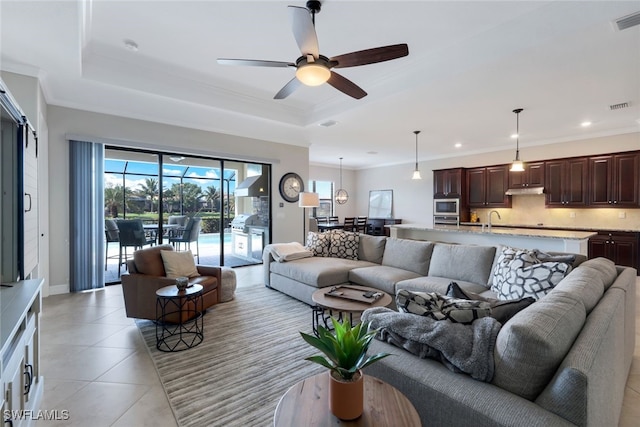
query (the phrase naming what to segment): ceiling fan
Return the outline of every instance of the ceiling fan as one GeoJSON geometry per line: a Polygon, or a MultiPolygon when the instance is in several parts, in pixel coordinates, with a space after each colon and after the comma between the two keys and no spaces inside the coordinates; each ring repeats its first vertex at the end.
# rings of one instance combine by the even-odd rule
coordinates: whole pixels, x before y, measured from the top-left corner
{"type": "Polygon", "coordinates": [[[318,41],[315,29],[315,15],[321,11],[321,1],[311,0],[306,2],[306,7],[288,6],[290,13],[293,34],[302,54],[295,63],[278,61],[220,58],[216,61],[220,64],[287,68],[292,67],[296,68],[296,76],[290,81],[275,95],[273,99],[283,99],[290,95],[302,84],[309,86],[317,86],[326,82],[340,91],[356,99],[360,99],[367,95],[365,91],[354,83],[331,69],[352,67],[387,61],[403,57],[408,55],[408,44],[400,44],[385,46],[358,51],[336,56],[329,58],[319,53],[318,41]]]}

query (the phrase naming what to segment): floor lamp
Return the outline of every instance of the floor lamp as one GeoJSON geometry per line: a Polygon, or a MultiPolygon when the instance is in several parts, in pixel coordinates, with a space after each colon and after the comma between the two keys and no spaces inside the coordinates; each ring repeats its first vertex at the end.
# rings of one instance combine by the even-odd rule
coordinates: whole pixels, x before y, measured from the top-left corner
{"type": "Polygon", "coordinates": [[[303,207],[303,245],[307,244],[306,243],[306,226],[308,219],[306,216],[306,207],[319,207],[319,194],[312,192],[300,192],[299,195],[299,207],[303,207]]]}

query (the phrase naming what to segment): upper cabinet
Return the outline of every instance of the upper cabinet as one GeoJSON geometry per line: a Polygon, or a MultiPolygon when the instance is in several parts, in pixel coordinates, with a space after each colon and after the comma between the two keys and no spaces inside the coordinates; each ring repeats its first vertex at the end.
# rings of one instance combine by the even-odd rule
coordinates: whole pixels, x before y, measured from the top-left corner
{"type": "Polygon", "coordinates": [[[640,207],[640,155],[636,153],[621,154],[589,157],[590,187],[589,205],[602,207],[606,206],[619,207],[640,207]]]}
{"type": "Polygon", "coordinates": [[[552,207],[587,206],[588,186],[588,158],[574,158],[549,161],[545,162],[545,181],[546,205],[552,207]]]}
{"type": "Polygon", "coordinates": [[[465,176],[465,170],[462,168],[454,168],[456,169],[434,170],[434,198],[455,198],[462,199],[464,194],[465,176]]]}
{"type": "Polygon", "coordinates": [[[468,206],[481,208],[484,207],[496,207],[511,208],[511,197],[505,194],[508,188],[508,183],[509,165],[501,165],[490,167],[467,169],[467,176],[468,206]]]}
{"type": "Polygon", "coordinates": [[[514,188],[543,187],[545,178],[545,162],[533,162],[525,164],[525,170],[522,172],[509,172],[509,179],[508,188],[512,189],[514,188]]]}

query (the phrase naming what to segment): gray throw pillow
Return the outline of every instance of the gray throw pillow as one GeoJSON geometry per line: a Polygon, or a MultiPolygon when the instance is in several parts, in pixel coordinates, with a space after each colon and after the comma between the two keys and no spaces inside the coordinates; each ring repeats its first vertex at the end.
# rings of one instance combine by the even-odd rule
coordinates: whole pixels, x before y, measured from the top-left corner
{"type": "Polygon", "coordinates": [[[422,316],[427,316],[437,320],[449,320],[455,323],[468,324],[479,318],[490,316],[491,310],[489,303],[482,301],[473,301],[465,299],[456,299],[435,293],[415,292],[404,290],[400,290],[396,295],[396,304],[400,312],[410,313],[422,316]]]}
{"type": "Polygon", "coordinates": [[[450,282],[446,296],[454,298],[477,301],[484,301],[490,304],[491,310],[490,316],[494,318],[499,322],[503,324],[516,314],[536,301],[533,297],[525,297],[520,299],[508,300],[500,300],[492,298],[485,298],[475,293],[464,290],[455,282],[450,282]]]}

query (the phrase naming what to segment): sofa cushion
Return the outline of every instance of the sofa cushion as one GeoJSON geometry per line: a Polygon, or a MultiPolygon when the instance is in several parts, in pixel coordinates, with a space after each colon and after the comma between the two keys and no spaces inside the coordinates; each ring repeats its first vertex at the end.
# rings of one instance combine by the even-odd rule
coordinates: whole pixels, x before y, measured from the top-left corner
{"type": "Polygon", "coordinates": [[[480,295],[463,289],[455,282],[451,282],[447,290],[446,295],[453,298],[487,302],[490,306],[491,310],[490,316],[494,318],[499,322],[503,324],[520,311],[536,301],[534,298],[528,297],[512,300],[501,300],[480,295]]]}
{"type": "Polygon", "coordinates": [[[419,277],[417,273],[393,267],[373,264],[367,267],[357,268],[350,271],[348,277],[350,282],[360,285],[374,287],[395,296],[395,286],[397,282],[408,279],[419,277]]]}
{"type": "Polygon", "coordinates": [[[618,274],[616,267],[614,262],[608,259],[602,257],[598,257],[586,261],[581,264],[580,263],[580,267],[589,269],[590,271],[599,276],[603,282],[605,291],[610,287],[617,278],[618,274]]]}
{"type": "Polygon", "coordinates": [[[558,291],[541,299],[518,313],[502,326],[496,342],[495,361],[495,373],[492,381],[495,385],[529,400],[534,400],[549,382],[580,332],[586,319],[586,312],[583,304],[566,292],[558,291]]]}
{"type": "Polygon", "coordinates": [[[387,238],[384,236],[373,236],[365,234],[360,234],[359,238],[358,255],[358,259],[373,262],[378,264],[382,263],[387,238]]]}
{"type": "Polygon", "coordinates": [[[330,234],[331,243],[329,249],[329,257],[348,259],[353,260],[357,260],[358,258],[359,235],[358,233],[333,230],[330,234]]]}
{"type": "Polygon", "coordinates": [[[188,277],[196,277],[200,275],[196,267],[194,257],[191,251],[188,250],[183,252],[167,251],[162,251],[160,252],[164,266],[167,278],[188,277]]]}
{"type": "Polygon", "coordinates": [[[396,305],[399,311],[424,316],[430,317],[435,320],[449,320],[455,323],[469,324],[478,318],[490,316],[491,310],[489,303],[485,301],[478,301],[453,298],[433,292],[412,292],[405,290],[400,290],[396,295],[396,305]]]}
{"type": "Polygon", "coordinates": [[[486,284],[491,272],[492,265],[495,254],[495,247],[488,246],[461,245],[442,243],[436,243],[434,247],[428,274],[431,276],[444,277],[453,280],[458,280],[480,284],[486,284]]]}
{"type": "Polygon", "coordinates": [[[392,238],[388,238],[386,244],[382,261],[382,265],[393,267],[414,272],[419,275],[426,276],[429,270],[429,266],[434,244],[431,242],[392,238]]]}
{"type": "Polygon", "coordinates": [[[314,256],[329,257],[329,250],[331,242],[330,235],[329,233],[308,232],[305,247],[312,252],[314,256]]]}
{"type": "Polygon", "coordinates": [[[572,269],[571,264],[564,262],[540,262],[536,256],[536,251],[504,247],[496,265],[493,275],[493,282],[491,290],[498,293],[498,298],[504,300],[516,299],[529,296],[538,299],[545,295],[565,277],[572,269]]]}
{"type": "MultiPolygon", "coordinates": [[[[396,284],[396,293],[402,289],[419,292],[436,292],[440,294],[446,294],[448,287],[452,279],[432,276],[423,276],[415,278],[401,281],[396,284]]],[[[468,291],[479,293],[486,291],[490,292],[486,289],[485,285],[462,281],[457,281],[460,287],[468,291]]]]}
{"type": "Polygon", "coordinates": [[[584,304],[587,314],[596,306],[604,294],[605,288],[601,275],[592,268],[588,267],[578,267],[570,273],[550,292],[550,294],[557,291],[564,291],[571,294],[574,298],[578,299],[584,304]]]}
{"type": "Polygon", "coordinates": [[[374,263],[337,258],[323,257],[311,257],[283,263],[278,263],[274,262],[270,263],[270,271],[308,285],[320,288],[322,287],[331,286],[348,282],[349,272],[353,269],[358,267],[375,266],[374,263]]]}
{"type": "Polygon", "coordinates": [[[152,276],[165,276],[165,272],[163,260],[161,255],[161,251],[172,251],[175,249],[170,245],[161,245],[150,248],[147,248],[133,252],[133,259],[137,273],[152,276]]]}

